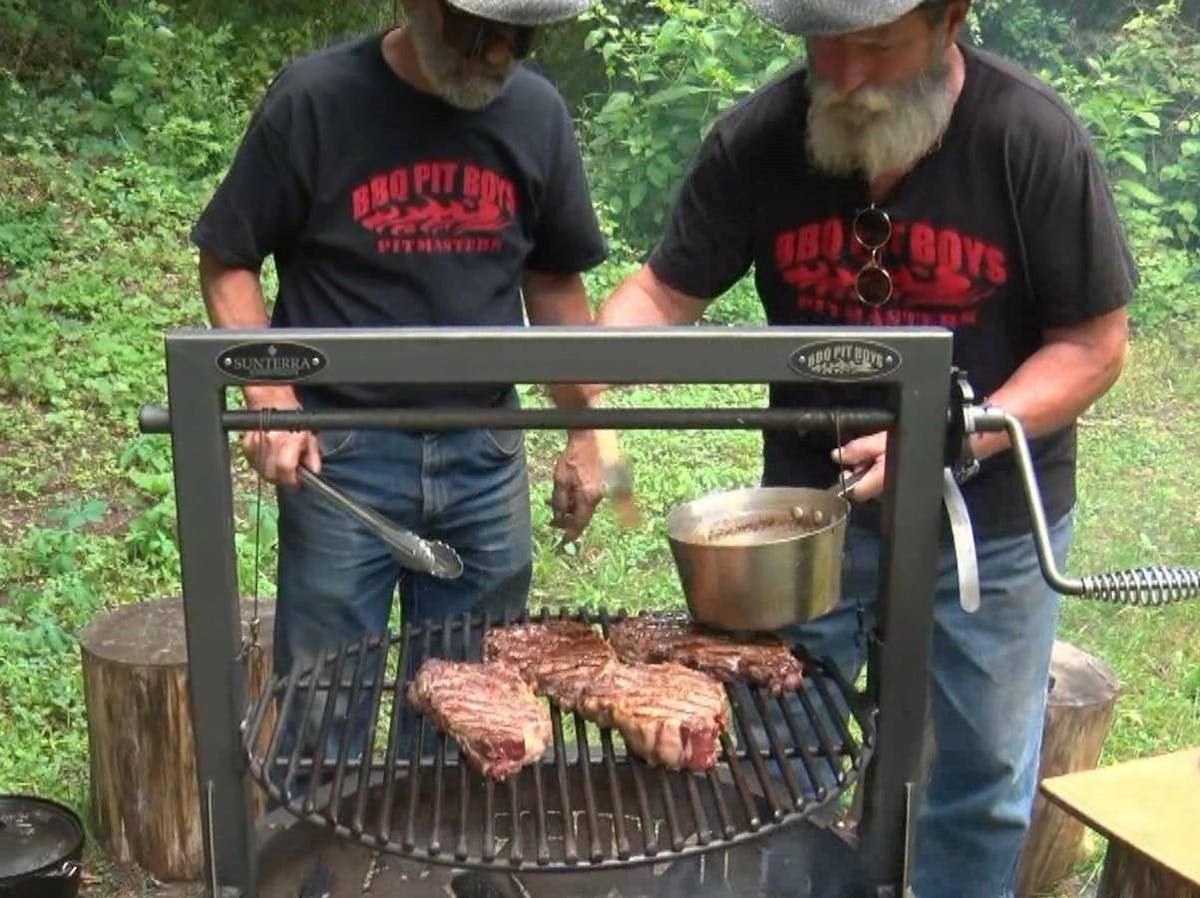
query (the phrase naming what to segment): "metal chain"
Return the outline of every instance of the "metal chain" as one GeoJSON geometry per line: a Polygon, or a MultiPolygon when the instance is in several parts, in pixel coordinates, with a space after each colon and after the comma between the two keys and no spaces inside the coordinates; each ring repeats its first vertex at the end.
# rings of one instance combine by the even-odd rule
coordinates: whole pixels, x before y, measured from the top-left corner
{"type": "Polygon", "coordinates": [[[256,449],[258,456],[258,464],[254,465],[256,477],[256,503],[254,533],[254,575],[252,617],[249,623],[249,642],[243,644],[243,655],[261,651],[260,641],[260,631],[261,623],[259,610],[261,574],[261,535],[263,492],[263,477],[261,471],[265,458],[266,434],[270,413],[270,409],[261,409],[259,414],[258,445],[256,449]]]}
{"type": "Polygon", "coordinates": [[[846,494],[846,466],[841,462],[840,451],[844,445],[841,424],[841,419],[840,412],[835,411],[833,418],[836,445],[839,450],[839,469],[838,476],[843,496],[849,504],[849,498],[846,494]]]}
{"type": "MultiPolygon", "coordinates": [[[[865,608],[861,594],[855,593],[855,607],[857,630],[854,637],[856,649],[861,650],[865,648],[868,636],[867,632],[865,608]]],[[[840,412],[834,411],[834,419],[835,439],[839,449],[844,445],[840,412]]],[[[852,572],[855,566],[854,551],[853,543],[849,543],[846,547],[845,552],[846,563],[852,572]]],[[[845,465],[839,465],[839,479],[844,496],[846,492],[846,469],[845,465]]],[[[846,530],[848,536],[849,524],[849,512],[850,500],[848,495],[845,499],[847,506],[847,513],[846,530]]]]}

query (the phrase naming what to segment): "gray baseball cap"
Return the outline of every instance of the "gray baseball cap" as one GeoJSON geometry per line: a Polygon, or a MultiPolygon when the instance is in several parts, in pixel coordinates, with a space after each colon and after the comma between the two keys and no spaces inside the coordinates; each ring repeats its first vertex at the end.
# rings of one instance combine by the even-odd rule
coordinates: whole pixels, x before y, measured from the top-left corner
{"type": "Polygon", "coordinates": [[[465,12],[487,19],[519,26],[540,26],[568,20],[588,10],[597,0],[445,0],[451,5],[465,12]]]}
{"type": "Polygon", "coordinates": [[[747,4],[763,19],[783,31],[793,34],[811,36],[837,35],[888,24],[897,20],[923,4],[923,0],[825,0],[746,0],[747,4]]]}

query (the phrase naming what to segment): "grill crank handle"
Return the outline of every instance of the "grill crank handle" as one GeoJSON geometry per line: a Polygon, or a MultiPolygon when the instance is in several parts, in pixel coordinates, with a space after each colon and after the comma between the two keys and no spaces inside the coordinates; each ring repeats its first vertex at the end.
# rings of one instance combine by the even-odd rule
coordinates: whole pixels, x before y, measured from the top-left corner
{"type": "Polygon", "coordinates": [[[1001,408],[974,405],[966,410],[966,432],[1007,432],[1017,459],[1033,527],[1035,544],[1043,575],[1047,583],[1060,594],[1127,605],[1144,606],[1160,606],[1181,600],[1200,598],[1200,569],[1181,567],[1156,566],[1083,577],[1078,579],[1065,577],[1058,569],[1051,548],[1047,523],[1026,434],[1018,419],[1001,408]]]}

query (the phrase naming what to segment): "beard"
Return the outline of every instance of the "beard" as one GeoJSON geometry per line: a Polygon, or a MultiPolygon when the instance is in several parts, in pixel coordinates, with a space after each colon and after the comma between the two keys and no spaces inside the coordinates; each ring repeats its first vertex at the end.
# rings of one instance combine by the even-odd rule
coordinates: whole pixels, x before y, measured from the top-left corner
{"type": "Polygon", "coordinates": [[[429,81],[433,92],[450,105],[470,111],[478,111],[489,105],[504,88],[517,65],[517,61],[510,57],[502,66],[489,66],[485,72],[471,71],[468,59],[443,41],[439,19],[433,14],[432,5],[415,5],[410,12],[408,24],[420,68],[429,81]]]}
{"type": "Polygon", "coordinates": [[[954,105],[950,87],[951,66],[939,57],[909,83],[883,88],[864,87],[847,94],[840,94],[828,83],[817,80],[809,73],[810,102],[807,121],[807,148],[810,160],[820,169],[835,176],[850,176],[861,174],[872,182],[886,173],[905,172],[937,146],[950,122],[954,105]]]}

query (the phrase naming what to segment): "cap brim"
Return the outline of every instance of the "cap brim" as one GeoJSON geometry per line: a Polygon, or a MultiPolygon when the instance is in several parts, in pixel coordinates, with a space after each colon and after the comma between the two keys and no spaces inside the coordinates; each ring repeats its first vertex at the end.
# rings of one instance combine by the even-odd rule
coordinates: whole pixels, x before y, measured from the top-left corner
{"type": "Polygon", "coordinates": [[[490,20],[518,26],[541,26],[569,20],[588,10],[597,0],[445,0],[451,5],[465,12],[490,20]]]}
{"type": "Polygon", "coordinates": [[[786,33],[807,36],[831,36],[891,24],[918,7],[923,0],[868,0],[864,2],[847,3],[842,0],[744,0],[754,12],[768,23],[786,33]]]}

